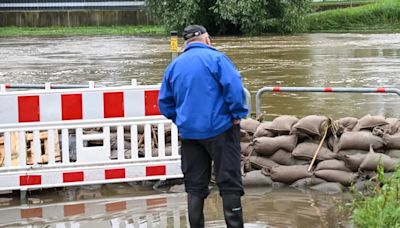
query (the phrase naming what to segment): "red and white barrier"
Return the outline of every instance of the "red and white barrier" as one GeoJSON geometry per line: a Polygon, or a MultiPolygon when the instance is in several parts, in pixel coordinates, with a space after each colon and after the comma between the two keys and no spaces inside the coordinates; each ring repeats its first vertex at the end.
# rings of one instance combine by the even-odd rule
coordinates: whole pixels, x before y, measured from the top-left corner
{"type": "Polygon", "coordinates": [[[176,126],[169,120],[159,114],[157,102],[159,86],[124,86],[82,89],[44,90],[8,92],[0,92],[0,134],[4,140],[4,161],[0,169],[0,190],[22,190],[66,186],[134,181],[178,178],[182,177],[178,147],[178,134],[176,126]],[[43,131],[48,133],[46,152],[49,160],[44,164],[40,160],[43,153],[40,135],[43,131]],[[111,143],[110,128],[116,128],[117,158],[111,158],[111,143]],[[138,139],[139,135],[138,130],[139,125],[144,126],[144,156],[139,156],[138,139]],[[166,155],[165,125],[171,125],[171,154],[166,155]],[[27,164],[27,143],[26,139],[28,133],[33,136],[33,143],[30,148],[33,159],[33,164],[27,164]],[[70,161],[71,148],[69,142],[72,129],[76,141],[76,161],[70,161]],[[55,156],[55,144],[58,134],[62,142],[60,146],[61,158],[56,161],[55,156]],[[89,140],[100,140],[104,143],[100,146],[86,147],[84,142],[89,140]],[[18,165],[12,163],[12,151],[16,145],[18,149],[18,165]],[[129,129],[130,137],[130,148],[125,148],[124,141],[126,141],[124,129],[129,129]],[[89,128],[100,128],[102,133],[85,134],[83,130],[89,128]],[[157,156],[153,157],[153,137],[157,137],[157,156]],[[11,140],[17,131],[17,144],[11,140]],[[128,159],[125,149],[129,150],[128,159]],[[155,128],[159,135],[154,135],[155,128]]]}

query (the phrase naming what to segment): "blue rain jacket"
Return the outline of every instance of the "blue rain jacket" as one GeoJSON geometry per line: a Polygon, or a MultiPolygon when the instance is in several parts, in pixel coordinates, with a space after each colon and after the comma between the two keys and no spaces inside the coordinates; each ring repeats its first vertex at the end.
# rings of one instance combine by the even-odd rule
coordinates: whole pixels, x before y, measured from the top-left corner
{"type": "Polygon", "coordinates": [[[245,96],[240,76],[234,65],[226,55],[207,45],[199,42],[195,42],[188,45],[182,54],[173,61],[167,68],[164,75],[158,99],[160,112],[166,117],[172,120],[177,126],[181,137],[185,139],[206,139],[219,135],[232,127],[232,120],[244,118],[248,114],[248,109],[245,100],[245,96]]]}

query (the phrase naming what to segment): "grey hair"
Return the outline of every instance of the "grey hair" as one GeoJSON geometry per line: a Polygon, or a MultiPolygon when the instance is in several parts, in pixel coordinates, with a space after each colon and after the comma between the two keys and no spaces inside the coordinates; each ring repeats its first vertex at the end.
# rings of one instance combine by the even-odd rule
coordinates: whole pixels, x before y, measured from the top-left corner
{"type": "Polygon", "coordinates": [[[197,41],[205,41],[208,36],[208,33],[203,33],[205,34],[202,34],[198,36],[196,36],[185,41],[185,46],[192,42],[197,41]]]}

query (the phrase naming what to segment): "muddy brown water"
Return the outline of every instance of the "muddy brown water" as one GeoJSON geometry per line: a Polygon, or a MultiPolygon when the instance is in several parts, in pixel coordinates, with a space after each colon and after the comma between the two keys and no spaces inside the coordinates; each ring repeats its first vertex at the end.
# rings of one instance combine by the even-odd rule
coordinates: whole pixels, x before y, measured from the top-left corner
{"type": "MultiPolygon", "coordinates": [[[[215,47],[227,54],[236,65],[241,73],[245,87],[253,94],[253,112],[256,91],[264,86],[366,87],[400,87],[400,34],[308,34],[293,36],[234,37],[217,37],[213,39],[215,47]]],[[[170,60],[169,37],[96,36],[98,37],[0,38],[0,83],[42,83],[47,82],[67,84],[83,83],[89,81],[94,81],[108,86],[128,84],[134,77],[141,84],[154,84],[160,82],[164,69],[170,60]]],[[[21,202],[16,195],[0,195],[0,226],[7,227],[167,227],[187,227],[187,222],[185,193],[168,193],[154,189],[149,185],[130,183],[76,188],[78,189],[36,191],[28,194],[27,201],[21,202]]],[[[247,188],[243,201],[246,227],[349,227],[349,220],[338,212],[339,203],[346,195],[336,195],[307,191],[301,191],[289,188],[247,188]]],[[[400,106],[400,97],[396,95],[311,93],[268,93],[263,95],[261,108],[267,120],[285,114],[300,116],[312,114],[321,114],[337,118],[347,116],[361,117],[367,114],[397,117],[400,106]]],[[[215,189],[206,201],[205,214],[208,227],[224,227],[221,201],[215,189]]]]}

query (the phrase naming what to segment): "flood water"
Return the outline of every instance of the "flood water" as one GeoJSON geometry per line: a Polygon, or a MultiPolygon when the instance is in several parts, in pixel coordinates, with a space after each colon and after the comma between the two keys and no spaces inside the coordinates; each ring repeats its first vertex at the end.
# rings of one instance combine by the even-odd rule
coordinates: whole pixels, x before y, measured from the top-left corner
{"type": "MultiPolygon", "coordinates": [[[[216,48],[226,53],[236,65],[241,73],[245,87],[251,92],[253,100],[253,113],[255,109],[255,92],[265,86],[273,86],[354,87],[400,87],[400,34],[307,34],[294,36],[234,37],[217,37],[212,40],[216,48]]],[[[132,79],[137,79],[140,84],[155,84],[160,82],[164,70],[170,59],[168,37],[97,36],[99,37],[17,38],[0,38],[0,83],[42,83],[73,84],[94,81],[108,86],[129,84],[132,79]]],[[[29,193],[27,202],[20,202],[17,196],[0,196],[0,226],[9,227],[187,227],[186,197],[184,193],[171,193],[136,184],[119,184],[66,190],[57,190],[29,193]]],[[[348,219],[341,217],[338,211],[339,202],[345,195],[332,195],[314,192],[303,192],[289,188],[247,188],[243,201],[246,227],[348,227],[348,219]]],[[[286,113],[300,117],[311,114],[321,114],[336,118],[348,116],[361,117],[367,114],[399,117],[400,97],[394,94],[273,93],[263,94],[261,108],[267,120],[286,113]]],[[[224,227],[223,215],[221,209],[221,200],[215,189],[206,202],[205,214],[208,227],[224,227]]]]}

